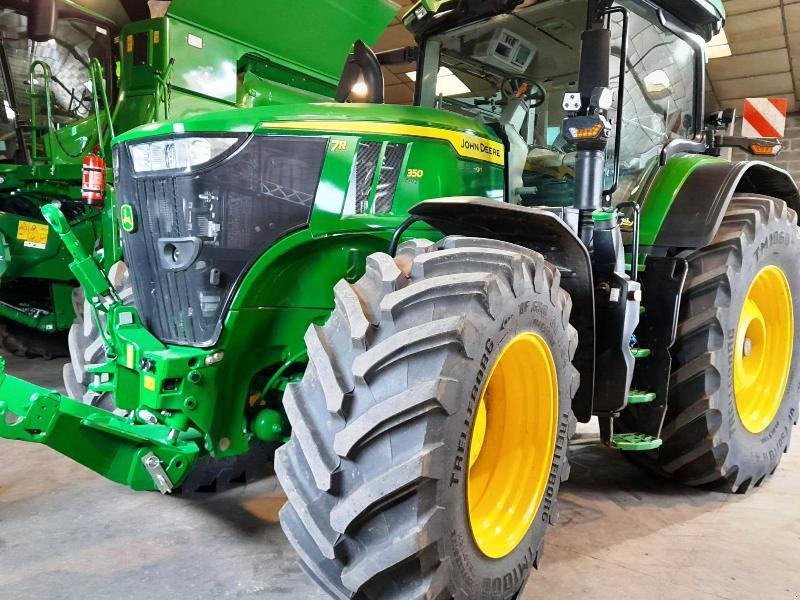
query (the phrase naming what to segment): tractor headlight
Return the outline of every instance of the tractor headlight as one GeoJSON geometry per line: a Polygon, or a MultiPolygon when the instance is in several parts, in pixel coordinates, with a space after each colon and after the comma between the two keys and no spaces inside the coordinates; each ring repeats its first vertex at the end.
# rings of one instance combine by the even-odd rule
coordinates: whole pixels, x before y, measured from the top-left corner
{"type": "Polygon", "coordinates": [[[189,170],[194,167],[207,163],[227,151],[240,141],[240,137],[181,137],[163,140],[133,144],[129,147],[134,170],[138,173],[157,171],[189,170]]]}

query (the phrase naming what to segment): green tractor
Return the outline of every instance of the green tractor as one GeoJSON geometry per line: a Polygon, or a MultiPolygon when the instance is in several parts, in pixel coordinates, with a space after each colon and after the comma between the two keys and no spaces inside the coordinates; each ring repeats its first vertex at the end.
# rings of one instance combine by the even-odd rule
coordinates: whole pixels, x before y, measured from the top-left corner
{"type": "MultiPolygon", "coordinates": [[[[46,444],[110,479],[138,490],[174,491],[204,462],[259,458],[259,444],[283,444],[275,455],[275,469],[288,498],[280,520],[307,573],[334,598],[515,599],[541,558],[545,531],[558,519],[558,488],[568,475],[567,447],[573,423],[599,417],[602,441],[655,472],[689,485],[740,493],[760,485],[777,467],[798,417],[800,378],[795,298],[800,298],[798,190],[790,175],[763,162],[730,163],[719,156],[728,145],[769,156],[780,150],[778,142],[727,137],[730,113],[704,117],[705,42],[721,28],[725,17],[719,1],[612,0],[423,0],[403,18],[419,46],[415,106],[384,106],[380,62],[402,64],[415,55],[409,48],[378,57],[358,42],[344,66],[334,103],[289,105],[205,114],[132,130],[114,140],[116,203],[135,301],[125,306],[95,258],[84,251],[63,214],[52,204],[42,210],[75,258],[70,266],[98,317],[107,359],[91,369],[95,393],[114,393],[115,413],[88,405],[3,373],[0,383],[0,437],[46,444]],[[365,88],[367,102],[343,103],[365,88]]],[[[314,19],[335,31],[346,20],[364,16],[363,31],[386,24],[396,8],[391,2],[363,1],[356,11],[321,2],[314,19]]],[[[341,67],[345,58],[315,49],[320,59],[341,67]]]]}
{"type": "Polygon", "coordinates": [[[0,0],[0,253],[0,338],[6,350],[23,356],[66,356],[65,332],[72,326],[68,345],[73,362],[70,373],[65,373],[70,393],[79,397],[87,384],[86,367],[104,356],[92,320],[84,318],[83,297],[73,297],[77,282],[69,267],[71,257],[58,237],[50,234],[41,214],[42,205],[57,201],[86,250],[102,249],[103,267],[111,271],[125,298],[131,297],[117,233],[111,202],[103,203],[103,188],[92,198],[91,189],[83,185],[84,161],[97,154],[108,166],[109,194],[113,194],[111,140],[115,134],[161,119],[227,108],[329,100],[334,95],[337,72],[332,76],[303,67],[304,52],[290,48],[281,37],[293,12],[285,10],[268,25],[252,26],[252,5],[222,12],[218,2],[177,0],[151,14],[145,1],[105,0],[101,2],[54,0],[38,1],[0,0]]]}

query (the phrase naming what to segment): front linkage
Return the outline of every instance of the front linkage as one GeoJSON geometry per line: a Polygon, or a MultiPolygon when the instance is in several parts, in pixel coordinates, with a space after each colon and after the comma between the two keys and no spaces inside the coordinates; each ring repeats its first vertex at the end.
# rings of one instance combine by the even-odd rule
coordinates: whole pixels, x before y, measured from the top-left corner
{"type": "Polygon", "coordinates": [[[215,367],[223,358],[222,352],[188,348],[167,347],[144,328],[136,308],[124,305],[95,258],[85,251],[59,207],[50,203],[41,209],[45,218],[64,243],[74,259],[69,267],[84,289],[105,342],[108,362],[90,368],[97,382],[92,387],[93,391],[114,393],[117,407],[123,416],[72,399],[54,391],[34,385],[5,373],[5,362],[0,358],[0,437],[45,444],[109,479],[137,490],[159,490],[166,494],[183,481],[204,447],[217,447],[206,442],[214,410],[214,400],[206,390],[214,388],[215,367]]]}

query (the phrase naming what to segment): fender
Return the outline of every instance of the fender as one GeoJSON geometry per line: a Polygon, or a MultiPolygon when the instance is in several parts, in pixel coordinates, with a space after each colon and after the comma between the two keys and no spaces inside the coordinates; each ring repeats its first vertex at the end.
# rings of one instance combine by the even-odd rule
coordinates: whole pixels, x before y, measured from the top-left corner
{"type": "Polygon", "coordinates": [[[792,177],[785,171],[768,163],[757,161],[733,163],[705,156],[693,156],[674,157],[657,176],[643,205],[641,245],[673,249],[687,248],[692,249],[707,246],[714,238],[732,198],[736,193],[757,193],[783,199],[792,210],[800,211],[800,193],[792,177]]]}
{"type": "Polygon", "coordinates": [[[587,422],[591,418],[593,405],[595,349],[594,285],[589,252],[569,227],[556,213],[536,208],[523,207],[481,197],[455,197],[427,200],[415,205],[409,212],[412,218],[423,221],[446,235],[459,235],[488,238],[509,242],[537,251],[561,272],[561,285],[571,295],[573,306],[569,323],[578,331],[579,341],[573,363],[580,373],[580,385],[573,401],[573,411],[578,421],[587,422]]]}

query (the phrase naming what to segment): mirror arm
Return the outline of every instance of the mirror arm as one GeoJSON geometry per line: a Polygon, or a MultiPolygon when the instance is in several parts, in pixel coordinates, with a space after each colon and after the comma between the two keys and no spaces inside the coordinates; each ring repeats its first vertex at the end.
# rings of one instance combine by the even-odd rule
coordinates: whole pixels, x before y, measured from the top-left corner
{"type": "Polygon", "coordinates": [[[663,146],[660,154],[659,165],[664,166],[673,157],[679,154],[706,154],[709,150],[709,146],[705,141],[701,141],[680,139],[676,139],[669,142],[663,146]]]}

